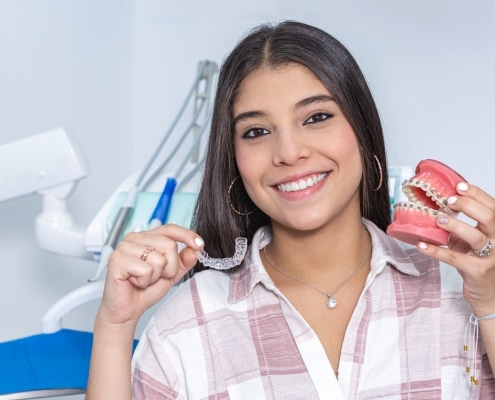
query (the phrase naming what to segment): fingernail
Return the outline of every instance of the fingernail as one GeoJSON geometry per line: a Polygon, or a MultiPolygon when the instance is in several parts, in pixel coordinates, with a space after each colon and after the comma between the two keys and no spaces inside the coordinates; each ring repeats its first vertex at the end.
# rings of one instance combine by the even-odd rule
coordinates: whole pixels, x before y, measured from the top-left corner
{"type": "Polygon", "coordinates": [[[467,191],[468,189],[468,187],[467,183],[463,182],[461,182],[457,185],[457,189],[460,191],[467,191]]]}
{"type": "Polygon", "coordinates": [[[419,245],[420,249],[425,250],[426,250],[428,246],[427,245],[426,243],[422,242],[420,242],[419,245]]]}
{"type": "Polygon", "coordinates": [[[446,215],[442,214],[437,217],[437,222],[440,224],[446,224],[448,221],[448,217],[446,215]]]}
{"type": "Polygon", "coordinates": [[[457,201],[457,196],[453,196],[449,197],[447,201],[449,205],[452,205],[456,203],[457,201]]]}
{"type": "Polygon", "coordinates": [[[194,239],[194,243],[198,246],[202,246],[204,243],[204,242],[201,238],[197,237],[194,239]]]}

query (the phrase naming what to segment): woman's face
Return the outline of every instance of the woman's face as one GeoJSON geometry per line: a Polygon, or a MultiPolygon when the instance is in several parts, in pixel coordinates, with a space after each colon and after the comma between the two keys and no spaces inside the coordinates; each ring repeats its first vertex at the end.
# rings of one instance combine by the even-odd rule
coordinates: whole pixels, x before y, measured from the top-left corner
{"type": "Polygon", "coordinates": [[[289,64],[275,69],[263,68],[255,71],[246,77],[241,86],[233,108],[235,129],[234,140],[237,166],[249,196],[257,206],[271,218],[273,223],[297,230],[311,230],[320,228],[336,219],[360,217],[359,196],[359,186],[362,174],[362,165],[357,140],[353,130],[329,92],[309,70],[297,64],[289,64]]]}

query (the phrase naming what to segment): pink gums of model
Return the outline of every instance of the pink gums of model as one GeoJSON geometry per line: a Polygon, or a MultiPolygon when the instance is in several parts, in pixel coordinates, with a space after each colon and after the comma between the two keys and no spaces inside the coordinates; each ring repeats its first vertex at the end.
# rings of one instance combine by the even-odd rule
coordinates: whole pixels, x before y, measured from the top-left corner
{"type": "Polygon", "coordinates": [[[420,162],[416,167],[415,176],[402,183],[402,190],[408,198],[408,202],[397,202],[394,206],[393,221],[386,230],[389,235],[404,242],[415,245],[419,240],[436,245],[447,245],[449,238],[449,233],[437,226],[436,219],[439,213],[457,215],[448,206],[447,199],[451,196],[456,194],[456,187],[458,183],[466,181],[458,173],[439,161],[428,159],[420,162]]]}

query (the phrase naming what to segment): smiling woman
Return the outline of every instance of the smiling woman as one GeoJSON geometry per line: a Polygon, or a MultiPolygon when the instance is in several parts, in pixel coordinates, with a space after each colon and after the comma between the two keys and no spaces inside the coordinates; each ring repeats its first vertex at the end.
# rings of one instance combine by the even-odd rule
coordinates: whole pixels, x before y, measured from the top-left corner
{"type": "Polygon", "coordinates": [[[384,233],[390,222],[387,168],[382,130],[376,106],[357,63],[341,43],[318,28],[289,20],[280,24],[259,26],[242,39],[228,56],[220,72],[203,180],[197,201],[192,230],[169,224],[148,231],[129,234],[110,259],[104,294],[96,319],[88,399],[197,399],[220,398],[243,399],[356,399],[495,398],[495,384],[489,362],[495,360],[495,258],[478,256],[470,248],[474,237],[486,243],[495,240],[495,199],[477,187],[461,182],[448,202],[454,212],[462,212],[478,222],[476,228],[443,215],[436,223],[451,236],[447,249],[421,242],[415,247],[397,241],[384,233]],[[135,326],[144,311],[168,294],[146,329],[131,363],[131,347],[135,326]],[[465,323],[478,326],[482,336],[465,343],[465,323]],[[146,248],[153,248],[152,257],[140,258],[146,248]],[[180,252],[178,242],[186,245],[180,252]]]}
{"type": "Polygon", "coordinates": [[[306,68],[294,62],[283,66],[262,68],[248,75],[241,85],[233,107],[235,126],[234,143],[237,167],[249,197],[260,210],[285,227],[305,231],[316,230],[328,225],[333,220],[340,220],[342,229],[360,224],[359,191],[362,174],[361,157],[355,133],[331,95],[319,80],[306,68]]]}

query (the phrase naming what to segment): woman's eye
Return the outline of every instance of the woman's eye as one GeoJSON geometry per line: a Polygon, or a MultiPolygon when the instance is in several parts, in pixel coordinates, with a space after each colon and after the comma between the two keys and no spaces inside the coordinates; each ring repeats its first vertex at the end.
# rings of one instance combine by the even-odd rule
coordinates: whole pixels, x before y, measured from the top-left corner
{"type": "Polygon", "coordinates": [[[253,127],[255,128],[251,128],[243,133],[243,138],[254,138],[258,137],[263,136],[269,133],[269,131],[263,128],[259,127],[253,127]]]}
{"type": "Polygon", "coordinates": [[[312,124],[324,121],[325,120],[332,117],[332,115],[328,113],[320,112],[313,114],[312,116],[305,121],[303,125],[312,124]]]}

